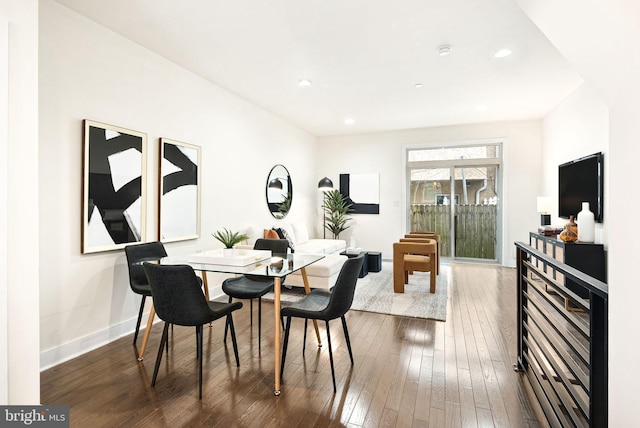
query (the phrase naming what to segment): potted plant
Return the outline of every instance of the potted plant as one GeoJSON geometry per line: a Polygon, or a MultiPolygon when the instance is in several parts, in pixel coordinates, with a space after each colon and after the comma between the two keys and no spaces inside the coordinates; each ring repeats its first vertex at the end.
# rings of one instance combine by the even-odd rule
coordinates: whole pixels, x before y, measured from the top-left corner
{"type": "Polygon", "coordinates": [[[325,198],[324,205],[326,228],[328,230],[333,234],[333,239],[339,239],[339,234],[350,227],[350,226],[346,223],[352,219],[346,215],[351,211],[352,205],[342,193],[335,189],[325,193],[325,198]]]}
{"type": "Polygon", "coordinates": [[[239,232],[233,232],[227,229],[228,228],[223,228],[223,230],[219,230],[212,234],[213,237],[222,243],[226,247],[223,251],[224,255],[232,254],[233,246],[239,243],[248,239],[248,236],[239,232]]]}

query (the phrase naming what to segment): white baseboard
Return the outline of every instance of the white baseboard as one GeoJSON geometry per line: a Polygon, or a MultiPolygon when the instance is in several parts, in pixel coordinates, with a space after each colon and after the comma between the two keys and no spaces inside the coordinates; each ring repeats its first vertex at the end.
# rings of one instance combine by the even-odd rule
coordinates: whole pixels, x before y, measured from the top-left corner
{"type": "MultiPolygon", "coordinates": [[[[125,336],[132,334],[135,330],[137,315],[136,317],[121,323],[112,326],[76,340],[45,351],[41,351],[40,356],[40,370],[43,371],[66,361],[70,360],[125,336]]],[[[215,299],[221,297],[223,293],[220,287],[210,287],[210,298],[215,299]]],[[[142,317],[141,330],[138,340],[141,343],[143,331],[145,329],[149,314],[145,312],[142,317]]],[[[161,322],[156,316],[154,324],[161,322]]],[[[132,359],[134,359],[133,348],[132,350],[132,359]]]]}

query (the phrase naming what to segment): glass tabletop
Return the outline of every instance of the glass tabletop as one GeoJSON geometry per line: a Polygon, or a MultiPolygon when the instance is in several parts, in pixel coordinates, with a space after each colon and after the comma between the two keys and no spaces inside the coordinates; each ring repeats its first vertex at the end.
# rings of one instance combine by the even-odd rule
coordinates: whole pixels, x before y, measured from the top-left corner
{"type": "Polygon", "coordinates": [[[173,265],[179,264],[191,266],[194,270],[208,272],[228,273],[237,274],[244,274],[269,277],[283,277],[310,265],[325,257],[324,255],[313,255],[287,254],[286,257],[279,257],[275,256],[261,261],[244,266],[239,266],[219,264],[199,263],[189,261],[189,256],[171,256],[160,259],[160,264],[173,265]]]}

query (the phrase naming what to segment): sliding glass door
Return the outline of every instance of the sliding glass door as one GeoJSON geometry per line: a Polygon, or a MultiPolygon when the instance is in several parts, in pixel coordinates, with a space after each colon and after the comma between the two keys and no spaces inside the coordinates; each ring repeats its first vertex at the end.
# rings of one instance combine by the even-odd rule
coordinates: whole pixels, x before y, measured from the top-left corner
{"type": "Polygon", "coordinates": [[[499,146],[482,146],[471,149],[467,147],[452,148],[446,151],[440,148],[434,155],[440,159],[416,159],[416,157],[433,157],[434,153],[424,153],[430,149],[420,149],[418,153],[409,152],[407,164],[408,200],[407,214],[408,220],[408,232],[419,231],[435,231],[441,235],[441,257],[485,261],[498,261],[499,249],[499,231],[500,171],[499,146]],[[466,153],[461,156],[452,149],[466,153]],[[442,159],[452,155],[455,159],[442,159]]]}

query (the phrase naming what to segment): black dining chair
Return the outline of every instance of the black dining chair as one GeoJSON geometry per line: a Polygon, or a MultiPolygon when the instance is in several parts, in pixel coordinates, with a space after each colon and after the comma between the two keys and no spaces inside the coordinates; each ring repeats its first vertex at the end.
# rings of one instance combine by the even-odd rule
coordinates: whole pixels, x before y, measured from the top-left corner
{"type": "Polygon", "coordinates": [[[125,251],[128,267],[130,288],[133,292],[142,296],[133,342],[135,344],[138,336],[142,317],[147,296],[151,296],[151,290],[141,262],[146,261],[156,260],[167,256],[164,246],[160,241],[146,243],[126,246],[125,251]]]}
{"type": "Polygon", "coordinates": [[[195,326],[196,332],[196,356],[199,361],[199,399],[202,399],[203,335],[203,325],[214,321],[220,318],[226,317],[226,324],[230,329],[236,363],[239,367],[239,360],[237,344],[232,316],[232,312],[243,307],[242,302],[227,303],[211,301],[207,301],[202,291],[197,277],[192,267],[187,265],[161,265],[147,262],[142,266],[148,278],[156,312],[159,318],[165,322],[152,379],[151,385],[155,386],[164,348],[168,340],[168,325],[195,326]]]}
{"type": "MultiPolygon", "coordinates": [[[[245,275],[239,277],[223,280],[222,287],[223,292],[229,296],[229,304],[234,299],[250,299],[250,323],[252,326],[253,299],[258,299],[258,330],[259,350],[261,345],[261,298],[273,288],[274,282],[273,278],[268,277],[245,275]]],[[[273,256],[286,257],[289,242],[285,239],[258,239],[254,245],[254,250],[271,250],[273,256]]],[[[226,342],[227,329],[225,329],[225,334],[224,339],[226,342]]]]}
{"type": "Polygon", "coordinates": [[[286,323],[280,372],[282,377],[284,369],[292,317],[305,318],[303,345],[303,354],[305,348],[308,319],[325,321],[334,392],[336,391],[335,373],[329,324],[330,320],[341,318],[345,338],[352,366],[354,362],[345,316],[351,307],[354,297],[357,280],[364,261],[364,252],[356,257],[346,260],[342,267],[334,287],[329,291],[321,289],[314,289],[300,301],[282,308],[281,315],[286,318],[286,323]]]}

